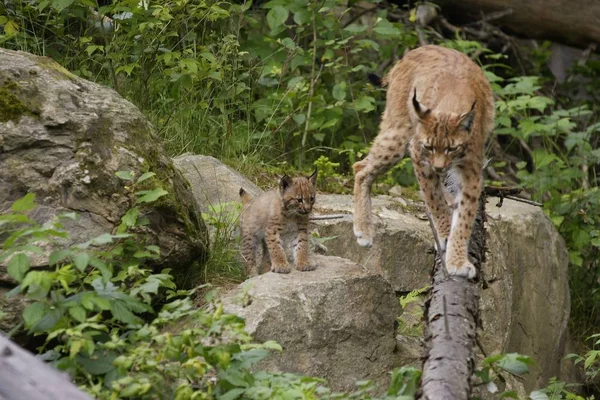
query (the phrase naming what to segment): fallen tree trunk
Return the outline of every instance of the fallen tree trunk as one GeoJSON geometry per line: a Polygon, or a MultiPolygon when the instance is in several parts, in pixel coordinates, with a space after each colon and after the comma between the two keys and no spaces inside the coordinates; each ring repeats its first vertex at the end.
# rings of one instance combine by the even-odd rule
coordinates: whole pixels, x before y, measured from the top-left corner
{"type": "Polygon", "coordinates": [[[92,400],[90,396],[80,390],[70,382],[67,374],[61,373],[37,358],[2,335],[0,335],[0,400],[19,400],[23,399],[32,400],[92,400]]]}
{"type": "Polygon", "coordinates": [[[488,19],[496,26],[507,29],[516,34],[531,38],[544,39],[582,48],[586,48],[593,43],[600,43],[600,2],[596,0],[464,0],[460,1],[442,0],[431,0],[442,7],[442,14],[462,22],[488,19]],[[495,19],[494,14],[501,17],[495,19]]]}
{"type": "MultiPolygon", "coordinates": [[[[430,400],[467,400],[471,393],[471,379],[475,362],[476,329],[479,320],[478,305],[481,284],[457,277],[447,277],[438,253],[435,262],[432,289],[425,305],[425,355],[421,383],[420,398],[430,400]]],[[[479,210],[473,229],[469,246],[469,255],[479,273],[479,282],[481,282],[481,265],[485,258],[486,236],[484,225],[486,196],[483,192],[479,200],[479,210]]]]}

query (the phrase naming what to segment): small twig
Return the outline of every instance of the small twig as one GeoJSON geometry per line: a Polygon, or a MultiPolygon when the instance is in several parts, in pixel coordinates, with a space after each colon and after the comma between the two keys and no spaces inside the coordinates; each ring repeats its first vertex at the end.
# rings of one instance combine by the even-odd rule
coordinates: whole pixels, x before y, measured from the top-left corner
{"type": "Polygon", "coordinates": [[[515,12],[512,8],[508,8],[508,9],[495,12],[493,12],[484,17],[478,21],[472,24],[476,24],[484,22],[488,22],[505,17],[511,15],[515,12]]]}
{"type": "Polygon", "coordinates": [[[338,219],[343,218],[349,214],[331,214],[329,215],[314,215],[309,217],[309,220],[321,220],[338,219]]]}
{"type": "Polygon", "coordinates": [[[516,201],[531,205],[541,207],[544,205],[541,203],[530,200],[515,196],[507,195],[505,198],[516,201]]]}
{"type": "Polygon", "coordinates": [[[376,5],[371,8],[364,8],[359,12],[343,24],[342,29],[345,28],[357,20],[361,17],[370,12],[376,11],[378,7],[376,5]]]}

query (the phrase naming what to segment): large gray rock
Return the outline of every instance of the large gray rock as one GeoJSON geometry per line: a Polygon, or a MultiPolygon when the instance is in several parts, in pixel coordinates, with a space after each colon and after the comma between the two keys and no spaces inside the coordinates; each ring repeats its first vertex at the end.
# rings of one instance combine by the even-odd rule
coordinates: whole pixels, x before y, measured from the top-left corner
{"type": "Polygon", "coordinates": [[[251,196],[258,196],[263,191],[246,178],[214,157],[201,155],[185,154],[173,159],[173,163],[183,174],[190,183],[195,198],[202,212],[209,212],[211,207],[224,203],[240,201],[239,190],[242,186],[251,196]]]}
{"type": "Polygon", "coordinates": [[[13,201],[30,192],[35,192],[40,206],[32,215],[37,221],[44,222],[63,212],[76,211],[80,216],[79,220],[65,223],[73,242],[81,242],[102,233],[111,232],[132,203],[132,196],[125,188],[125,183],[115,176],[116,171],[127,170],[134,171],[138,176],[147,171],[155,172],[158,176],[143,183],[138,189],[149,189],[159,186],[170,193],[142,210],[151,223],[144,230],[150,240],[162,248],[163,259],[159,262],[173,268],[175,273],[190,276],[187,267],[206,254],[207,248],[206,228],[198,213],[189,185],[164,152],[151,126],[137,108],[110,89],[74,76],[49,58],[34,56],[27,53],[0,49],[0,209],[0,213],[7,211],[13,201]]]}
{"type": "MultiPolygon", "coordinates": [[[[479,334],[487,354],[516,352],[533,357],[542,368],[535,368],[525,377],[524,388],[529,391],[546,385],[549,377],[561,375],[561,360],[564,355],[570,306],[570,297],[568,285],[568,254],[564,241],[540,208],[506,199],[501,208],[496,207],[497,199],[490,199],[486,209],[488,216],[487,228],[489,232],[487,261],[483,266],[483,275],[486,281],[485,289],[481,292],[480,307],[483,329],[479,334]]],[[[331,255],[344,256],[389,279],[395,290],[408,291],[420,288],[430,283],[429,275],[433,257],[428,251],[433,245],[433,239],[422,208],[401,199],[382,196],[373,198],[373,208],[377,229],[374,245],[371,249],[364,249],[356,244],[352,231],[352,196],[320,195],[316,209],[322,213],[348,213],[343,219],[313,221],[321,236],[336,237],[325,243],[331,255]]]]}
{"type": "Polygon", "coordinates": [[[320,236],[335,238],[325,242],[329,255],[342,256],[351,260],[373,272],[381,275],[389,281],[395,291],[409,291],[424,287],[430,283],[429,274],[434,261],[433,246],[433,239],[428,223],[424,221],[425,214],[406,202],[395,201],[389,196],[373,197],[372,204],[376,232],[373,246],[369,249],[359,246],[353,234],[352,221],[352,195],[318,195],[315,206],[315,212],[321,214],[343,214],[344,218],[317,220],[311,222],[318,231],[320,236]]]}
{"type": "Polygon", "coordinates": [[[483,345],[490,352],[517,352],[533,357],[541,368],[533,368],[530,374],[525,376],[524,385],[528,391],[545,386],[551,377],[558,376],[566,380],[561,374],[561,361],[565,353],[570,306],[570,294],[568,284],[568,253],[564,241],[541,208],[506,200],[501,208],[495,207],[496,199],[492,199],[487,206],[489,235],[487,261],[484,266],[484,277],[487,282],[487,289],[483,290],[480,305],[482,314],[483,330],[480,337],[483,345]]]}
{"type": "Polygon", "coordinates": [[[252,278],[242,285],[250,285],[250,304],[245,307],[238,301],[244,289],[239,287],[224,298],[225,309],[245,318],[248,331],[259,341],[275,340],[283,346],[283,354],[270,357],[264,364],[265,368],[326,378],[332,387],[339,390],[352,389],[356,380],[370,379],[380,382],[387,379],[387,374],[398,362],[395,352],[395,333],[396,319],[400,313],[399,304],[389,284],[380,276],[369,273],[350,261],[337,257],[315,256],[315,261],[318,267],[315,271],[305,272],[292,271],[289,275],[269,273],[252,278]]]}

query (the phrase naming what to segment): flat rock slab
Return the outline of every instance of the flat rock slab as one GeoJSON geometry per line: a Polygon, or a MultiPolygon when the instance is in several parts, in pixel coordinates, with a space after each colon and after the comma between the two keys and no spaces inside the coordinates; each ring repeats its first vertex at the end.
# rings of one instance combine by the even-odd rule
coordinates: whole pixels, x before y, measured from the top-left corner
{"type": "Polygon", "coordinates": [[[274,340],[283,346],[283,354],[270,357],[262,367],[277,370],[326,378],[331,386],[337,390],[352,389],[357,380],[370,379],[380,382],[386,380],[389,372],[399,362],[395,353],[396,318],[400,315],[400,305],[390,285],[381,277],[365,271],[353,262],[341,258],[315,255],[314,260],[318,267],[315,271],[305,272],[294,271],[288,275],[268,273],[252,278],[225,296],[224,301],[226,310],[245,318],[248,331],[259,341],[274,340]],[[250,305],[244,307],[238,302],[245,285],[249,285],[250,305]]]}

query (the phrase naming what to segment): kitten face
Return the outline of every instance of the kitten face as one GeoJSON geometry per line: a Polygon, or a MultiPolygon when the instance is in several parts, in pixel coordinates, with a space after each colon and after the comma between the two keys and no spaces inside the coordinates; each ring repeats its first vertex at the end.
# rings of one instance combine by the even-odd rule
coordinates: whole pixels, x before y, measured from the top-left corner
{"type": "Polygon", "coordinates": [[[315,170],[311,176],[307,177],[303,177],[291,178],[286,175],[280,179],[280,192],[283,202],[284,210],[289,213],[293,213],[301,215],[307,215],[310,213],[315,202],[316,192],[317,171],[315,170]]]}

